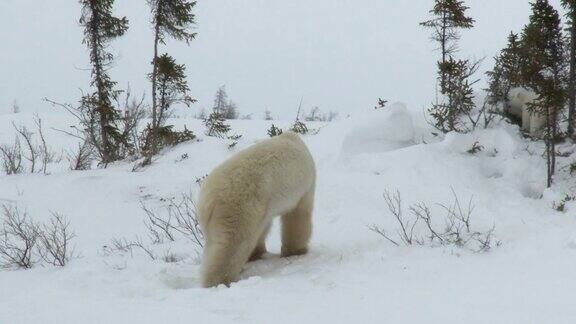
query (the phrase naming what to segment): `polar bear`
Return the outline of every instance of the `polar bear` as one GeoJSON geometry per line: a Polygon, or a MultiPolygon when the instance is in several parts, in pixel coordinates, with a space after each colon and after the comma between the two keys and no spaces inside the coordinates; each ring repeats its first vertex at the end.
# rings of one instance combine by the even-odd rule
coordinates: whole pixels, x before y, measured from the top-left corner
{"type": "Polygon", "coordinates": [[[546,123],[546,117],[530,112],[529,109],[528,104],[533,102],[538,98],[537,94],[524,88],[518,87],[510,90],[509,95],[509,102],[510,106],[509,113],[521,120],[521,128],[531,136],[538,137],[542,135],[544,127],[546,123]]]}
{"type": "Polygon", "coordinates": [[[282,228],[282,241],[281,256],[288,256],[305,254],[312,231],[312,213],[314,198],[316,173],[314,161],[307,147],[297,134],[290,132],[285,133],[258,143],[240,152],[215,168],[203,182],[200,193],[198,205],[199,222],[206,239],[202,263],[202,285],[207,288],[221,284],[228,285],[237,280],[244,264],[248,261],[260,258],[266,251],[265,240],[273,218],[281,214],[282,228]]]}

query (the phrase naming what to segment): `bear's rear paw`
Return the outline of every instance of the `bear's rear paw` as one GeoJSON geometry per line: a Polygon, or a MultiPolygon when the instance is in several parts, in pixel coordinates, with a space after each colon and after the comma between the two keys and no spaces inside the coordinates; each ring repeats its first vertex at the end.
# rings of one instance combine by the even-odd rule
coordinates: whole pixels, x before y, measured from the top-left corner
{"type": "Polygon", "coordinates": [[[308,252],[308,248],[304,247],[305,248],[282,248],[281,255],[282,257],[286,257],[302,255],[306,254],[308,252]]]}
{"type": "Polygon", "coordinates": [[[263,255],[267,252],[266,248],[264,248],[256,247],[249,259],[249,261],[254,261],[262,259],[263,255]]]}

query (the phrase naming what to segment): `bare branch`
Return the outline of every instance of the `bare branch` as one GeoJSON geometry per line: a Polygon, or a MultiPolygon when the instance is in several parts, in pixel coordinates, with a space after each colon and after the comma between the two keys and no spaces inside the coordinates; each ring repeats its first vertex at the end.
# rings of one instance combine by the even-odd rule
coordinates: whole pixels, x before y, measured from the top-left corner
{"type": "Polygon", "coordinates": [[[52,216],[48,225],[43,225],[42,229],[39,234],[40,244],[38,251],[42,259],[46,262],[55,266],[65,266],[71,258],[75,257],[74,249],[71,249],[70,244],[71,240],[76,237],[75,233],[69,229],[70,222],[63,215],[56,213],[52,213],[52,216]]]}
{"type": "Polygon", "coordinates": [[[16,267],[28,269],[32,267],[37,261],[34,257],[33,252],[37,244],[39,235],[39,228],[37,224],[29,220],[26,213],[21,213],[17,207],[13,206],[2,205],[1,212],[4,219],[2,228],[0,231],[0,266],[5,267],[16,267]]]}
{"type": "Polygon", "coordinates": [[[421,230],[426,231],[429,244],[443,246],[452,245],[468,249],[475,252],[486,252],[495,244],[499,246],[500,242],[493,243],[494,226],[486,232],[474,231],[471,224],[471,216],[474,209],[473,200],[471,197],[466,207],[463,207],[454,189],[452,189],[453,199],[452,204],[448,205],[438,204],[447,214],[441,219],[445,222],[444,227],[441,231],[434,224],[433,215],[430,208],[425,203],[418,203],[411,205],[408,209],[412,217],[404,217],[403,212],[401,194],[397,191],[393,194],[387,191],[384,194],[384,198],[389,210],[396,220],[399,227],[397,231],[398,239],[394,238],[387,234],[385,230],[375,225],[369,226],[370,230],[378,234],[396,246],[401,242],[408,246],[416,244],[423,245],[424,241],[415,234],[417,232],[416,228],[419,223],[423,223],[425,227],[420,226],[421,230]]]}

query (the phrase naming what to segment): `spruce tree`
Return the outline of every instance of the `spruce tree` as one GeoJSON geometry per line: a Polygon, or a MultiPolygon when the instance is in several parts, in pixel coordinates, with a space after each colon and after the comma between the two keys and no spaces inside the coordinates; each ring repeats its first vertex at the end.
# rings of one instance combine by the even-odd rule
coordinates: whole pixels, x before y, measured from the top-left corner
{"type": "Polygon", "coordinates": [[[434,121],[434,126],[444,133],[452,131],[462,132],[466,130],[461,121],[462,117],[467,116],[472,119],[470,115],[474,106],[473,101],[474,97],[472,87],[479,80],[469,80],[478,68],[479,62],[472,63],[467,60],[454,59],[453,54],[458,51],[459,30],[473,28],[474,20],[466,15],[468,8],[463,1],[455,0],[435,0],[434,8],[430,11],[432,18],[419,24],[433,30],[431,39],[439,44],[441,52],[441,58],[438,62],[438,78],[440,86],[440,92],[443,96],[440,101],[433,104],[429,111],[434,121]]]}
{"type": "Polygon", "coordinates": [[[574,139],[576,124],[576,0],[562,0],[562,5],[567,11],[566,15],[567,19],[568,29],[570,67],[568,89],[568,126],[567,130],[568,136],[574,139]]]}
{"type": "Polygon", "coordinates": [[[473,85],[479,81],[477,80],[470,81],[471,76],[478,70],[478,63],[472,64],[467,60],[457,60],[451,57],[446,62],[441,65],[439,70],[440,74],[445,76],[445,97],[443,101],[432,105],[428,111],[435,121],[433,126],[445,133],[452,131],[463,132],[467,130],[465,123],[462,119],[465,115],[471,118],[472,109],[475,107],[473,85]]]}
{"type": "Polygon", "coordinates": [[[228,101],[230,102],[226,105],[225,116],[226,119],[238,119],[239,114],[237,106],[235,102],[231,101],[228,101]]]}
{"type": "Polygon", "coordinates": [[[528,86],[538,95],[538,99],[530,107],[531,111],[546,118],[546,128],[544,134],[546,145],[547,171],[547,186],[551,186],[555,172],[556,158],[555,144],[558,136],[558,122],[560,111],[564,106],[567,97],[566,86],[566,71],[565,52],[560,17],[557,11],[551,6],[547,0],[537,0],[531,4],[532,12],[529,23],[524,29],[522,35],[523,46],[525,53],[521,70],[522,76],[528,86]]]}
{"type": "Polygon", "coordinates": [[[82,7],[82,14],[79,22],[84,29],[84,38],[83,43],[89,48],[91,67],[91,85],[95,91],[82,97],[80,109],[86,114],[90,116],[86,131],[89,135],[89,142],[93,145],[100,156],[101,162],[105,165],[121,158],[119,152],[120,143],[124,140],[114,122],[120,117],[118,110],[113,106],[113,102],[117,97],[120,91],[114,90],[115,82],[108,76],[108,69],[112,63],[114,56],[106,50],[111,41],[123,35],[128,30],[128,21],[125,17],[117,18],[112,15],[112,7],[115,0],[79,0],[82,7]]]}
{"type": "Polygon", "coordinates": [[[152,12],[152,22],[154,33],[153,57],[152,61],[153,69],[149,76],[152,84],[152,122],[149,126],[150,132],[147,134],[152,134],[150,152],[155,155],[159,149],[160,139],[156,136],[161,134],[167,111],[174,102],[181,102],[187,105],[191,104],[193,101],[188,94],[189,90],[185,77],[185,69],[183,65],[176,64],[175,60],[167,54],[159,55],[159,45],[166,45],[166,39],[170,38],[180,41],[184,41],[188,44],[196,37],[196,33],[191,30],[195,22],[195,15],[191,12],[196,5],[196,1],[178,0],[147,0],[152,12]]]}
{"type": "MultiPolygon", "coordinates": [[[[156,82],[158,88],[157,99],[158,114],[157,117],[159,125],[163,125],[171,106],[176,103],[182,103],[189,106],[196,101],[193,98],[189,96],[189,88],[186,80],[185,67],[183,64],[176,64],[175,59],[167,54],[164,54],[157,58],[156,67],[157,65],[156,82]]],[[[152,78],[152,74],[148,77],[152,78]]]]}
{"type": "Polygon", "coordinates": [[[222,138],[228,138],[228,134],[231,129],[230,125],[226,124],[226,120],[223,114],[215,110],[204,120],[204,124],[206,128],[206,135],[208,136],[222,138]]]}
{"type": "Polygon", "coordinates": [[[284,131],[280,128],[279,128],[273,124],[272,124],[270,128],[267,130],[267,134],[271,137],[274,137],[282,134],[283,132],[284,131]]]}
{"type": "Polygon", "coordinates": [[[508,42],[507,47],[502,50],[495,58],[495,65],[492,71],[486,72],[488,79],[488,103],[494,106],[501,104],[508,108],[508,94],[512,88],[522,86],[523,83],[520,71],[522,59],[522,48],[521,43],[517,34],[511,32],[508,38],[508,42]]]}
{"type": "MultiPolygon", "coordinates": [[[[156,61],[157,70],[155,82],[158,90],[157,97],[157,108],[156,123],[147,126],[144,138],[145,142],[142,147],[143,153],[147,156],[154,155],[162,147],[168,145],[175,145],[185,141],[194,139],[195,137],[191,131],[187,130],[180,132],[173,132],[173,125],[166,125],[166,119],[169,117],[170,109],[174,103],[181,103],[189,106],[196,101],[189,96],[189,88],[187,84],[184,65],[177,64],[173,58],[167,54],[162,54],[156,61]]],[[[152,79],[154,77],[151,73],[148,78],[152,79]]]]}
{"type": "MultiPolygon", "coordinates": [[[[438,64],[442,66],[446,64],[451,56],[458,50],[458,41],[460,38],[459,29],[468,29],[472,28],[474,24],[474,20],[466,15],[466,11],[470,8],[465,6],[463,1],[457,0],[435,0],[435,4],[433,8],[430,12],[432,18],[426,21],[420,23],[420,25],[433,30],[431,39],[439,44],[439,48],[441,52],[441,59],[438,64]]],[[[441,73],[440,78],[440,87],[442,95],[446,93],[446,86],[447,78],[446,74],[441,73]]]]}
{"type": "Polygon", "coordinates": [[[217,112],[223,115],[227,115],[226,114],[228,103],[228,96],[224,85],[223,84],[217,91],[215,95],[213,108],[211,109],[215,112],[217,112]]]}

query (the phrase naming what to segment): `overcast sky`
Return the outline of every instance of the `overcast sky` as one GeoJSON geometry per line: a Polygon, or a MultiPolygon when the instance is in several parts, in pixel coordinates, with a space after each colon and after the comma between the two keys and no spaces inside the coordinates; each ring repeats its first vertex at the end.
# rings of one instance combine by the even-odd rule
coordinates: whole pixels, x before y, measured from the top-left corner
{"type": "MultiPolygon", "coordinates": [[[[306,109],[316,105],[325,111],[335,110],[345,114],[373,106],[378,97],[407,103],[412,109],[422,109],[433,99],[435,84],[435,62],[438,56],[428,38],[430,32],[418,26],[418,22],[426,18],[433,0],[199,0],[196,9],[198,38],[189,46],[172,42],[160,50],[170,53],[187,66],[188,78],[193,94],[199,101],[192,109],[211,108],[214,93],[220,85],[226,85],[229,95],[238,105],[242,113],[254,113],[259,118],[267,106],[279,118],[293,118],[302,96],[306,109]]],[[[82,31],[78,24],[80,8],[76,0],[0,0],[0,113],[8,112],[15,99],[24,111],[52,109],[41,100],[45,97],[64,102],[76,102],[80,95],[80,88],[87,89],[89,79],[87,51],[82,43],[82,31]]],[[[471,14],[477,21],[475,29],[462,35],[460,57],[487,57],[483,69],[491,68],[493,55],[504,45],[509,31],[520,31],[529,16],[529,0],[467,0],[471,14]]],[[[111,51],[117,55],[115,67],[110,72],[123,88],[129,83],[135,94],[149,93],[146,75],[149,71],[152,51],[152,35],[149,10],[145,0],[116,0],[115,14],[128,16],[130,29],[126,36],[113,43],[111,51]]],[[[553,4],[558,6],[559,0],[553,0],[553,4]]]]}

